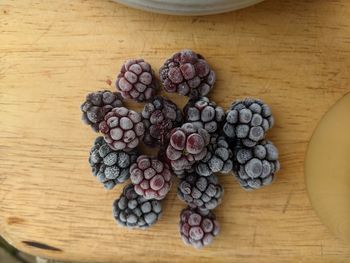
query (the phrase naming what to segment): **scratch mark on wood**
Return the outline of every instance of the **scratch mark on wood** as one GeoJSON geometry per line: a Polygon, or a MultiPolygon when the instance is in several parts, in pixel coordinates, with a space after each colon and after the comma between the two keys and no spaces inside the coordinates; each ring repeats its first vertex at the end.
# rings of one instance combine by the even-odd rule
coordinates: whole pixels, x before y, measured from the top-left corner
{"type": "Polygon", "coordinates": [[[62,250],[58,248],[42,243],[33,241],[22,241],[22,243],[26,244],[28,246],[34,247],[45,250],[55,251],[62,252],[62,250]]]}
{"type": "Polygon", "coordinates": [[[283,214],[287,212],[285,211],[287,210],[290,203],[291,198],[292,194],[292,192],[290,192],[288,196],[285,204],[283,208],[283,214]]]}
{"type": "Polygon", "coordinates": [[[52,27],[55,22],[56,21],[52,21],[44,31],[38,38],[34,40],[32,45],[33,45],[39,42],[44,36],[48,34],[52,27]]]}

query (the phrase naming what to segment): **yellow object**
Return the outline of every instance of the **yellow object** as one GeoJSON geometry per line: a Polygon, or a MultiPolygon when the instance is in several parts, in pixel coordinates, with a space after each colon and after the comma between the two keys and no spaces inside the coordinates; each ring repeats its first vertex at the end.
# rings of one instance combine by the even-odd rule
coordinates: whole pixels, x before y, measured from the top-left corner
{"type": "Polygon", "coordinates": [[[305,170],[307,186],[311,201],[313,206],[324,223],[338,236],[350,242],[350,93],[338,101],[322,119],[311,139],[306,157],[305,170]]]}

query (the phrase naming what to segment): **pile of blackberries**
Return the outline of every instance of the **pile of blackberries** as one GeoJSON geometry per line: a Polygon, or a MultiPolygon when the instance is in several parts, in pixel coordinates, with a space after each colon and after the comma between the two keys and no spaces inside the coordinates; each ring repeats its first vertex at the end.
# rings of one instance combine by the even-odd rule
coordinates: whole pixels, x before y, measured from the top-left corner
{"type": "Polygon", "coordinates": [[[213,211],[221,202],[224,192],[223,186],[219,183],[218,174],[222,173],[227,174],[232,173],[242,187],[247,190],[254,190],[272,183],[280,167],[277,148],[269,141],[265,139],[266,132],[273,126],[274,120],[271,110],[262,100],[254,99],[236,100],[227,111],[206,97],[215,84],[215,74],[203,57],[190,50],[182,50],[165,61],[159,72],[160,84],[150,65],[142,59],[130,60],[123,65],[116,81],[116,87],[119,92],[113,92],[105,90],[89,93],[81,107],[84,122],[103,135],[96,139],[90,153],[89,162],[93,173],[106,189],[112,189],[115,185],[123,183],[130,178],[131,183],[125,186],[121,195],[113,204],[113,216],[120,225],[135,228],[146,228],[157,222],[162,212],[162,201],[170,190],[174,175],[179,178],[177,187],[178,197],[188,205],[180,214],[180,234],[185,243],[200,248],[211,243],[214,237],[218,235],[220,228],[213,211]],[[160,86],[167,92],[188,96],[189,100],[182,112],[170,99],[156,95],[160,86]],[[123,99],[132,99],[138,102],[146,102],[144,109],[140,113],[124,107],[123,99]],[[141,142],[150,147],[158,147],[158,154],[154,156],[147,156],[140,153],[139,146],[141,142]]]}

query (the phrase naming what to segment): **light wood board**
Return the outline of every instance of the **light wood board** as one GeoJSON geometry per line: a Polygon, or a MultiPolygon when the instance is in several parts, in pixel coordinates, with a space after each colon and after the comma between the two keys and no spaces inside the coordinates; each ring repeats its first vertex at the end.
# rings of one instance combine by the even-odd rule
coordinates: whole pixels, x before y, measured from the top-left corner
{"type": "MultiPolygon", "coordinates": [[[[1,0],[0,8],[0,233],[17,248],[36,255],[68,260],[113,262],[350,262],[350,247],[332,235],[316,216],[309,202],[304,181],[304,159],[308,142],[316,125],[328,108],[350,89],[350,2],[346,0],[269,0],[250,8],[227,14],[203,17],[176,17],[147,13],[127,8],[108,0],[20,0],[1,0]],[[209,97],[226,108],[234,99],[250,96],[262,98],[271,105],[276,118],[276,127],[267,135],[280,148],[282,169],[273,185],[262,190],[248,193],[240,189],[232,177],[221,177],[225,192],[223,203],[216,211],[223,230],[211,247],[198,251],[183,245],[177,230],[178,214],[184,206],[177,198],[174,187],[164,203],[164,214],[160,222],[148,231],[118,229],[111,216],[111,204],[119,195],[121,187],[106,193],[91,174],[87,161],[89,149],[96,135],[80,122],[80,104],[88,92],[108,87],[106,80],[113,80],[123,61],[128,58],[143,57],[157,70],[165,59],[182,48],[191,48],[204,55],[217,73],[217,84],[209,97]],[[38,243],[46,246],[37,248],[38,243]]],[[[168,96],[182,106],[186,101],[184,97],[173,95],[168,96]]]]}

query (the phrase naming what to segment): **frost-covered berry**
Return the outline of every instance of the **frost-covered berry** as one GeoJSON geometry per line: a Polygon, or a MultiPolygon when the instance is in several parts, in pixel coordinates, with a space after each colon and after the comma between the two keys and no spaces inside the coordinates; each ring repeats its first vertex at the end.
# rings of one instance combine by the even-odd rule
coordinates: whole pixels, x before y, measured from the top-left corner
{"type": "Polygon", "coordinates": [[[209,144],[207,148],[208,150],[207,154],[202,160],[195,164],[196,172],[202,176],[209,176],[214,173],[228,173],[232,171],[233,167],[232,156],[232,152],[230,148],[229,144],[223,136],[212,136],[209,144]]]}
{"type": "Polygon", "coordinates": [[[176,92],[184,96],[195,97],[204,96],[208,94],[214,85],[215,79],[215,74],[213,70],[212,71],[204,57],[190,50],[181,50],[183,51],[173,54],[171,58],[167,59],[159,71],[160,79],[166,91],[172,93],[176,92]]]}
{"type": "Polygon", "coordinates": [[[186,245],[190,245],[198,249],[211,244],[220,231],[220,227],[214,213],[210,210],[204,210],[187,208],[181,211],[180,218],[179,228],[181,237],[183,241],[186,245]]]}
{"type": "Polygon", "coordinates": [[[90,152],[89,161],[92,171],[93,175],[103,184],[106,189],[112,189],[116,184],[120,184],[126,181],[130,176],[129,170],[131,165],[136,161],[137,157],[137,151],[133,150],[128,152],[120,151],[116,151],[110,148],[103,138],[104,137],[98,137],[95,141],[93,146],[90,152]]]}
{"type": "Polygon", "coordinates": [[[271,142],[266,140],[262,140],[257,144],[253,147],[246,147],[243,145],[238,145],[234,153],[233,159],[234,163],[234,173],[236,178],[242,187],[247,190],[251,190],[258,189],[262,187],[270,184],[273,182],[275,175],[280,169],[280,164],[278,160],[279,156],[278,150],[271,142]]]}
{"type": "Polygon", "coordinates": [[[119,225],[130,228],[140,228],[144,229],[149,227],[157,222],[161,215],[162,211],[162,206],[160,200],[148,200],[141,196],[136,193],[132,184],[130,184],[125,186],[121,195],[119,199],[115,200],[113,204],[113,216],[119,225]]]}
{"type": "Polygon", "coordinates": [[[130,168],[130,176],[131,180],[134,185],[135,192],[140,195],[147,199],[155,199],[159,200],[164,199],[166,195],[169,191],[171,187],[171,182],[172,174],[169,168],[169,166],[156,158],[149,157],[145,155],[140,155],[137,160],[130,168]]]}
{"type": "Polygon", "coordinates": [[[180,109],[176,105],[176,104],[169,100],[159,96],[157,96],[150,102],[145,105],[142,114],[143,121],[145,128],[145,134],[143,140],[147,146],[151,146],[164,145],[168,142],[169,138],[169,133],[173,128],[178,127],[182,124],[182,114],[180,109]]]}
{"type": "Polygon", "coordinates": [[[224,191],[222,186],[218,183],[218,178],[216,175],[212,175],[205,177],[199,175],[195,173],[190,173],[180,180],[178,187],[178,195],[179,199],[185,202],[192,208],[208,209],[211,210],[216,208],[221,202],[224,191]]]}
{"type": "Polygon", "coordinates": [[[123,150],[128,151],[137,147],[144,134],[145,130],[144,125],[141,120],[141,115],[134,111],[128,109],[124,107],[118,107],[113,109],[105,116],[104,121],[101,122],[99,126],[100,131],[104,134],[105,139],[112,149],[119,150],[123,150]]]}
{"type": "Polygon", "coordinates": [[[191,169],[194,163],[201,160],[206,156],[207,152],[207,146],[210,141],[210,135],[205,129],[197,128],[190,123],[186,123],[180,127],[182,128],[176,128],[172,130],[170,137],[170,142],[166,150],[166,155],[170,162],[172,169],[178,175],[184,174],[184,171],[191,169]]]}
{"type": "Polygon", "coordinates": [[[86,101],[81,105],[82,117],[83,122],[90,126],[94,131],[99,132],[99,124],[103,119],[106,114],[112,109],[116,107],[123,107],[122,98],[119,92],[112,92],[105,90],[101,91],[90,93],[86,96],[86,101]]]}
{"type": "Polygon", "coordinates": [[[203,128],[208,131],[210,135],[216,134],[220,131],[225,120],[225,113],[222,107],[217,106],[215,102],[211,101],[206,97],[202,97],[198,99],[193,99],[188,102],[184,108],[184,121],[192,124],[199,128],[203,128]]]}
{"type": "Polygon", "coordinates": [[[157,82],[150,64],[141,59],[136,60],[130,60],[126,61],[123,65],[119,74],[117,77],[116,85],[117,89],[121,92],[122,96],[127,99],[132,99],[139,102],[147,101],[151,99],[156,92],[157,88],[157,82]]]}
{"type": "Polygon", "coordinates": [[[262,101],[257,99],[246,99],[234,102],[231,107],[227,112],[226,117],[226,121],[223,128],[223,131],[226,137],[233,140],[239,140],[244,146],[251,147],[255,146],[260,140],[264,139],[266,132],[274,125],[274,119],[270,107],[262,101]]]}

